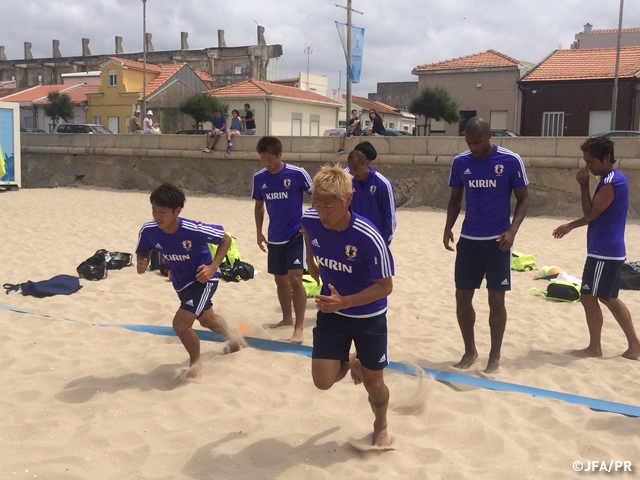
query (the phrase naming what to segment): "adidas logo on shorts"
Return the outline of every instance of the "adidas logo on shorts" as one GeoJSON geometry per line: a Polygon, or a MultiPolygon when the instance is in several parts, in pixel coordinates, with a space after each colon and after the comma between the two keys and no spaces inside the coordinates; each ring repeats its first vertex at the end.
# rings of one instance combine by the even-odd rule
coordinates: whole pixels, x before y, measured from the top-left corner
{"type": "Polygon", "coordinates": [[[382,363],[386,361],[386,354],[383,354],[379,361],[379,363],[382,363]]]}
{"type": "Polygon", "coordinates": [[[299,259],[297,259],[292,263],[295,265],[300,265],[301,263],[299,259]]]}
{"type": "Polygon", "coordinates": [[[504,279],[501,283],[501,285],[509,285],[509,283],[508,279],[504,279]]]}
{"type": "Polygon", "coordinates": [[[192,299],[188,300],[186,303],[185,301],[185,305],[192,306],[193,308],[194,304],[194,303],[192,299]]]}
{"type": "Polygon", "coordinates": [[[581,288],[586,291],[590,290],[590,286],[589,288],[588,284],[586,284],[581,287],[581,288]]]}

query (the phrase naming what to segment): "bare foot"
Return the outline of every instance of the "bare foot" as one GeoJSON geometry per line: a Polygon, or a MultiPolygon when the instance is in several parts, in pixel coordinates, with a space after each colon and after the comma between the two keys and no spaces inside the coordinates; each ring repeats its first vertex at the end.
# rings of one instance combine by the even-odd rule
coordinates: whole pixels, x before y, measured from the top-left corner
{"type": "Polygon", "coordinates": [[[631,347],[627,350],[621,355],[624,359],[625,358],[633,360],[637,360],[640,356],[640,346],[635,346],[637,347],[631,347]]]}
{"type": "Polygon", "coordinates": [[[391,439],[388,430],[386,426],[378,431],[374,430],[373,435],[373,445],[377,447],[386,448],[391,447],[391,439]]]}
{"type": "Polygon", "coordinates": [[[280,322],[268,325],[269,328],[273,329],[285,326],[291,326],[293,325],[293,321],[291,320],[281,320],[280,322]]]}
{"type": "Polygon", "coordinates": [[[199,361],[197,361],[189,367],[185,373],[185,378],[190,379],[201,379],[203,364],[199,361]]]}
{"type": "Polygon", "coordinates": [[[224,353],[227,354],[236,352],[248,346],[246,342],[243,337],[238,335],[237,337],[229,338],[227,344],[224,349],[224,353]]]}
{"type": "Polygon", "coordinates": [[[600,350],[596,351],[588,347],[587,348],[580,350],[569,352],[570,355],[581,358],[600,357],[602,357],[602,351],[600,350]]]}
{"type": "Polygon", "coordinates": [[[478,357],[477,351],[472,354],[467,354],[466,352],[458,363],[453,365],[454,368],[464,369],[468,369],[476,360],[478,357]]]}
{"type": "Polygon", "coordinates": [[[497,372],[499,368],[499,359],[490,359],[484,372],[488,374],[497,372]]]}
{"type": "Polygon", "coordinates": [[[291,343],[298,344],[302,344],[303,342],[303,329],[301,328],[295,328],[294,331],[293,335],[290,341],[291,343]]]}
{"type": "Polygon", "coordinates": [[[355,385],[361,384],[363,380],[362,375],[361,363],[357,358],[357,353],[351,353],[349,356],[349,362],[351,377],[355,385]]]}

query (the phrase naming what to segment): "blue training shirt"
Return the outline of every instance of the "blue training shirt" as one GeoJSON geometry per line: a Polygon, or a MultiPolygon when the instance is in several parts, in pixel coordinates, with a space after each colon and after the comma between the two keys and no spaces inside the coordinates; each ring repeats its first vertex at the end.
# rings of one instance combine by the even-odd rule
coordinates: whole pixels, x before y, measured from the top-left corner
{"type": "Polygon", "coordinates": [[[588,223],[587,238],[587,248],[588,256],[601,259],[626,260],[626,251],[624,238],[629,199],[629,193],[627,179],[619,170],[614,169],[606,175],[602,176],[594,193],[594,198],[603,185],[608,184],[613,185],[615,196],[611,204],[595,219],[588,223]]]}
{"type": "Polygon", "coordinates": [[[258,201],[264,201],[269,217],[268,236],[268,244],[284,244],[288,242],[300,231],[301,224],[303,197],[303,193],[311,194],[311,178],[305,169],[285,163],[280,172],[273,174],[263,169],[254,174],[251,198],[258,201]]]}
{"type": "MultiPolygon", "coordinates": [[[[213,224],[207,224],[180,217],[178,230],[172,234],[168,234],[162,231],[154,220],[145,223],[140,231],[135,253],[148,253],[154,248],[161,253],[171,273],[171,279],[175,290],[179,292],[196,281],[197,268],[203,265],[208,265],[212,263],[212,256],[206,244],[220,244],[224,236],[224,230],[222,226],[213,224]]],[[[211,279],[217,281],[218,276],[217,271],[211,279]]]]}
{"type": "MultiPolygon", "coordinates": [[[[396,210],[392,183],[385,177],[369,166],[369,174],[366,182],[364,183],[352,177],[353,195],[351,206],[352,211],[370,220],[377,228],[386,242],[392,240],[396,225],[396,210]]],[[[349,172],[348,166],[345,170],[349,172]]]]}
{"type": "Polygon", "coordinates": [[[222,130],[222,132],[226,131],[226,118],[222,115],[218,118],[214,117],[212,121],[212,126],[219,130],[222,130]]]}
{"type": "MultiPolygon", "coordinates": [[[[380,279],[394,276],[394,265],[391,253],[380,233],[370,221],[360,215],[352,213],[349,227],[341,232],[334,232],[324,227],[315,209],[310,207],[303,215],[302,223],[311,245],[312,251],[318,263],[323,284],[321,295],[331,295],[328,284],[332,284],[339,294],[345,296],[359,293],[380,279]]],[[[385,312],[387,308],[387,296],[369,304],[342,310],[336,313],[349,317],[360,318],[372,317],[385,312]]]]}
{"type": "Polygon", "coordinates": [[[454,158],[450,171],[449,186],[453,188],[464,188],[466,203],[466,211],[460,237],[476,240],[483,240],[496,239],[510,227],[510,200],[513,189],[524,187],[529,183],[526,174],[524,165],[519,155],[505,148],[495,145],[493,152],[487,159],[480,159],[473,156],[469,150],[465,151],[454,158]]]}

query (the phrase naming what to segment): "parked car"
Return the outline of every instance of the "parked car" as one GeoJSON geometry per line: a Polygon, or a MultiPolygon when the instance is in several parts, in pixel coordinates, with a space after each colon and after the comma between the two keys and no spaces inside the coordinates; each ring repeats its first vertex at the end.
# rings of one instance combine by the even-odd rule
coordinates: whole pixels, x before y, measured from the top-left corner
{"type": "Polygon", "coordinates": [[[597,134],[598,135],[593,135],[593,137],[601,136],[605,135],[609,137],[640,137],[640,131],[624,130],[615,130],[613,131],[605,132],[597,134]]]}
{"type": "Polygon", "coordinates": [[[336,129],[329,129],[324,132],[323,136],[338,137],[345,134],[346,133],[346,129],[342,128],[338,128],[336,129]]]}
{"type": "Polygon", "coordinates": [[[512,131],[504,129],[491,129],[492,135],[494,137],[517,137],[518,135],[512,131]]]}
{"type": "Polygon", "coordinates": [[[176,134],[187,135],[203,135],[207,134],[212,130],[193,129],[189,129],[191,130],[181,130],[176,132],[176,134]]]}
{"type": "Polygon", "coordinates": [[[66,123],[68,124],[57,124],[53,130],[53,133],[74,133],[97,134],[114,134],[102,125],[92,124],[66,123]]]}
{"type": "Polygon", "coordinates": [[[27,128],[21,127],[20,130],[21,133],[47,133],[46,131],[38,128],[34,128],[28,127],[27,128]]]}
{"type": "MultiPolygon", "coordinates": [[[[412,136],[411,133],[406,131],[387,128],[386,131],[386,136],[412,136]]],[[[369,135],[371,131],[371,127],[368,127],[363,130],[363,135],[369,135]]]]}

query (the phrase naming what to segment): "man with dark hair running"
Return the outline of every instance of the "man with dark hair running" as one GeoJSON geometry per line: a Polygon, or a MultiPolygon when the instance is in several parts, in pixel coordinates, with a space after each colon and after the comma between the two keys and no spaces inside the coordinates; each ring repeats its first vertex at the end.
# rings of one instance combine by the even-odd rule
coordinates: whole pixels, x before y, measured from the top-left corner
{"type": "Polygon", "coordinates": [[[636,360],[640,355],[640,343],[634,328],[631,315],[625,304],[618,298],[621,268],[626,258],[626,251],[624,237],[629,200],[628,184],[624,175],[615,167],[614,144],[607,136],[588,138],[581,146],[585,166],[577,172],[576,179],[580,186],[583,217],[558,227],[553,232],[554,237],[560,239],[576,228],[588,225],[587,234],[587,257],[582,275],[581,302],[584,308],[590,339],[588,347],[570,353],[578,357],[602,357],[601,336],[603,317],[600,302],[608,308],[623,331],[628,341],[628,348],[621,357],[636,360]],[[589,173],[601,177],[592,198],[589,188],[589,173]]]}
{"type": "Polygon", "coordinates": [[[149,265],[152,249],[159,250],[171,273],[171,280],[181,302],[180,306],[173,318],[173,328],[190,356],[190,366],[186,374],[187,378],[200,378],[202,370],[199,339],[192,327],[196,319],[205,327],[225,337],[229,342],[228,348],[232,352],[239,350],[244,342],[239,335],[228,328],[225,319],[213,311],[211,299],[218,286],[218,276],[217,271],[231,244],[231,238],[220,225],[207,224],[187,219],[179,216],[184,206],[185,196],[180,188],[170,183],[164,183],[154,190],[150,197],[153,219],[142,226],[136,248],[138,274],[145,274],[149,265]],[[219,246],[213,259],[207,244],[215,244],[219,246]]]}

